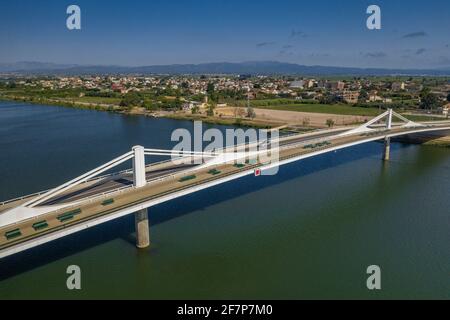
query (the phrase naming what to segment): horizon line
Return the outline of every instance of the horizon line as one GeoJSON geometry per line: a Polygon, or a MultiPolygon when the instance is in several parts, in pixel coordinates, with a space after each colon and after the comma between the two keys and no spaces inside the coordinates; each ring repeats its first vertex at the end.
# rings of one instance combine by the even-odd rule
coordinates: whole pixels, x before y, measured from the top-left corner
{"type": "Polygon", "coordinates": [[[288,62],[276,60],[251,60],[235,62],[237,61],[220,61],[212,62],[190,63],[177,63],[155,64],[129,65],[113,64],[96,64],[62,63],[45,61],[27,60],[21,60],[23,61],[7,62],[0,62],[0,65],[11,65],[23,63],[27,63],[46,64],[70,68],[83,67],[111,67],[132,68],[153,67],[176,66],[188,66],[186,65],[198,66],[212,64],[232,64],[261,63],[270,63],[287,64],[306,67],[317,67],[340,68],[350,69],[387,70],[414,70],[418,71],[422,70],[429,71],[431,70],[436,71],[446,71],[450,70],[450,66],[446,66],[431,68],[433,67],[423,68],[386,67],[368,66],[353,66],[316,64],[312,65],[293,62],[288,62]]]}

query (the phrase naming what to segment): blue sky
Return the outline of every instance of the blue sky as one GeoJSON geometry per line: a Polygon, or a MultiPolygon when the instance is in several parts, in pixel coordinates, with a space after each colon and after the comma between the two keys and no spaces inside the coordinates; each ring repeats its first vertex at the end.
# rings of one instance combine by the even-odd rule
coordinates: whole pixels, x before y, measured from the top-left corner
{"type": "Polygon", "coordinates": [[[450,66],[450,0],[387,0],[383,1],[349,0],[323,0],[319,1],[287,0],[147,0],[116,1],[112,0],[16,0],[0,3],[0,62],[33,61],[78,64],[112,64],[129,66],[178,63],[231,62],[263,60],[275,60],[310,65],[354,66],[360,67],[437,68],[450,66]],[[366,8],[372,4],[380,5],[382,12],[382,30],[372,32],[366,28],[366,8]],[[66,8],[71,4],[79,5],[82,12],[82,30],[70,31],[66,28],[66,8]]]}

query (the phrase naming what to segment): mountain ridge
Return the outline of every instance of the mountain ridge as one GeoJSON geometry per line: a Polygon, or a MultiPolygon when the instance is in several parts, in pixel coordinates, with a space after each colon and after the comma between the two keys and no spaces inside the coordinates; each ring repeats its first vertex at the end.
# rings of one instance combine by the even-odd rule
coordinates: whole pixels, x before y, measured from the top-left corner
{"type": "Polygon", "coordinates": [[[60,64],[44,62],[22,61],[14,63],[0,63],[0,72],[7,73],[38,75],[84,75],[107,74],[139,74],[143,75],[158,74],[166,74],[170,75],[183,74],[191,74],[195,75],[206,74],[241,74],[264,75],[366,75],[382,76],[383,75],[407,75],[414,76],[423,75],[446,76],[450,75],[450,68],[430,69],[408,69],[343,67],[315,65],[311,66],[275,61],[220,62],[205,63],[197,64],[179,64],[136,66],[136,67],[113,65],[89,65],[67,64],[60,64]]]}

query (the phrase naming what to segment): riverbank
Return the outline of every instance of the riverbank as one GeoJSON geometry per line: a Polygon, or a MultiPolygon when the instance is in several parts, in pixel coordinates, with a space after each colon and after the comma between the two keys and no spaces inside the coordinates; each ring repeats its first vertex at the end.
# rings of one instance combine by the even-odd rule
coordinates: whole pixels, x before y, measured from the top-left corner
{"type": "MultiPolygon", "coordinates": [[[[215,111],[216,116],[208,116],[204,114],[196,114],[180,111],[151,111],[144,108],[137,107],[129,109],[113,104],[102,104],[58,99],[32,98],[13,96],[5,96],[0,94],[0,101],[16,101],[39,105],[61,106],[65,107],[115,113],[132,116],[142,116],[154,118],[164,118],[176,120],[195,121],[201,121],[208,124],[217,125],[250,127],[261,129],[282,128],[292,131],[304,132],[321,128],[327,128],[327,121],[332,121],[335,126],[345,126],[361,124],[371,119],[366,116],[326,114],[324,113],[308,113],[297,111],[293,111],[262,109],[256,108],[254,109],[256,117],[252,119],[241,116],[235,117],[236,108],[230,107],[217,108],[215,111]]],[[[414,143],[446,148],[450,146],[450,137],[441,137],[433,139],[428,138],[422,139],[415,139],[404,141],[408,143],[414,143]]],[[[240,114],[245,114],[245,108],[237,108],[240,114]]],[[[416,121],[419,119],[412,119],[411,120],[416,121]]]]}
{"type": "Polygon", "coordinates": [[[421,145],[425,146],[429,146],[443,148],[450,148],[450,132],[448,132],[447,135],[431,134],[433,133],[427,134],[414,134],[402,137],[396,138],[396,141],[404,143],[421,145]]]}
{"type": "Polygon", "coordinates": [[[450,148],[450,136],[445,136],[447,137],[443,137],[425,142],[423,145],[428,146],[438,147],[445,148],[450,148]]]}
{"type": "Polygon", "coordinates": [[[57,99],[33,98],[14,96],[5,96],[0,95],[0,100],[9,101],[17,101],[34,104],[61,106],[73,108],[112,112],[127,115],[131,115],[192,121],[200,121],[211,124],[220,125],[228,125],[266,129],[282,127],[288,127],[296,131],[306,131],[328,127],[327,121],[331,121],[337,126],[343,126],[359,124],[367,121],[368,117],[317,113],[307,113],[295,111],[272,110],[255,108],[255,117],[251,118],[245,117],[246,109],[239,107],[224,107],[215,109],[215,116],[208,116],[203,113],[194,114],[189,112],[179,111],[151,111],[144,108],[138,107],[130,109],[122,107],[118,105],[93,103],[64,99],[57,99]]]}
{"type": "Polygon", "coordinates": [[[177,120],[200,121],[211,124],[222,125],[227,125],[249,127],[267,129],[278,127],[285,124],[278,121],[252,119],[240,117],[240,118],[217,116],[212,117],[199,114],[188,114],[184,112],[150,111],[143,108],[137,108],[128,109],[117,105],[107,104],[99,104],[75,101],[70,101],[58,99],[44,99],[40,98],[36,99],[32,99],[23,97],[8,97],[0,95],[0,101],[15,101],[39,105],[45,105],[58,106],[81,109],[109,112],[127,115],[142,116],[157,118],[165,118],[177,120]]]}

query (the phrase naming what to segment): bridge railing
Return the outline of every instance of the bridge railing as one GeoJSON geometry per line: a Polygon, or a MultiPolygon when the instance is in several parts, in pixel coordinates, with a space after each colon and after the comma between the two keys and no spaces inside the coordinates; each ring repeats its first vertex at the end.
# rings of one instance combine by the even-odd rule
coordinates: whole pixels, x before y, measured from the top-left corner
{"type": "MultiPolygon", "coordinates": [[[[126,169],[124,170],[90,178],[85,181],[86,183],[91,182],[98,181],[127,174],[132,174],[132,169],[126,169]]],[[[29,199],[34,197],[38,197],[47,193],[48,193],[54,189],[47,189],[49,190],[42,191],[27,195],[7,200],[0,202],[0,207],[14,202],[29,199]]],[[[258,141],[254,141],[249,143],[245,142],[241,144],[229,146],[224,147],[217,150],[217,152],[222,152],[228,149],[236,149],[244,147],[252,144],[253,143],[258,143],[258,141]]],[[[170,163],[173,160],[169,159],[156,162],[146,165],[146,169],[159,165],[170,163]]],[[[167,175],[146,181],[151,182],[162,181],[166,179],[175,175],[175,173],[167,175]]],[[[284,139],[297,136],[303,133],[290,133],[279,137],[280,139],[284,139]]],[[[313,134],[324,130],[322,129],[315,129],[304,134],[313,134]]],[[[108,194],[120,191],[123,188],[119,188],[107,192],[108,194]]],[[[190,156],[180,157],[181,158],[192,158],[191,154],[190,156]]],[[[101,197],[103,194],[92,196],[95,197],[101,197]]],[[[91,199],[88,196],[87,200],[91,199]]]]}
{"type": "MultiPolygon", "coordinates": [[[[0,202],[0,207],[6,205],[10,203],[27,199],[35,197],[40,196],[53,190],[54,189],[50,189],[42,191],[22,196],[10,199],[0,202]]],[[[85,181],[86,183],[89,182],[99,181],[108,178],[115,177],[126,174],[132,174],[133,170],[131,169],[126,169],[124,170],[107,174],[91,178],[85,181]]],[[[163,160],[156,162],[150,163],[146,165],[146,169],[159,165],[169,163],[173,160],[163,160]]],[[[244,145],[246,144],[241,144],[243,145],[237,145],[237,147],[239,147],[244,145]]],[[[189,158],[192,156],[187,156],[184,158],[189,158]]]]}
{"type": "Polygon", "coordinates": [[[0,206],[3,206],[13,202],[24,200],[29,198],[39,196],[46,193],[50,191],[51,189],[43,191],[42,191],[35,193],[19,197],[11,199],[1,202],[0,201],[0,206]]]}
{"type": "Polygon", "coordinates": [[[86,202],[91,203],[97,201],[102,198],[107,198],[105,197],[114,194],[120,194],[130,189],[133,189],[133,186],[129,185],[131,186],[126,186],[111,190],[107,191],[97,194],[84,198],[80,201],[73,204],[73,205],[58,209],[54,212],[68,211],[66,210],[72,208],[79,206],[79,202],[83,202],[84,203],[86,202]]]}
{"type": "MultiPolygon", "coordinates": [[[[129,189],[130,189],[134,188],[131,186],[126,186],[118,189],[112,190],[86,198],[83,198],[82,202],[85,203],[92,203],[101,199],[102,198],[107,198],[106,196],[110,195],[111,194],[120,194],[125,192],[129,189]]],[[[73,209],[79,208],[80,204],[80,202],[76,202],[69,205],[56,209],[52,211],[51,212],[56,214],[63,213],[69,211],[73,209]]],[[[50,212],[47,212],[35,216],[28,219],[19,221],[11,225],[16,225],[24,222],[25,221],[36,221],[40,220],[40,216],[41,217],[48,214],[50,212]]]]}
{"type": "MultiPolygon", "coordinates": [[[[107,178],[115,177],[126,174],[132,174],[132,169],[126,169],[121,171],[94,177],[87,180],[84,182],[91,182],[103,180],[107,178]]],[[[7,200],[0,203],[0,207],[10,203],[27,199],[40,196],[53,190],[51,189],[42,191],[27,195],[7,200]]],[[[246,142],[241,144],[231,146],[227,146],[223,148],[218,149],[217,152],[221,152],[233,148],[240,148],[251,144],[246,142]]],[[[169,159],[156,162],[146,165],[146,169],[159,165],[170,163],[173,160],[169,159]]],[[[297,136],[303,133],[290,133],[279,137],[280,139],[284,139],[297,136]]],[[[325,130],[321,129],[316,129],[303,134],[312,134],[325,130]]],[[[150,182],[158,181],[165,178],[166,176],[148,180],[150,182]]],[[[181,158],[190,158],[193,156],[186,156],[181,158]]],[[[173,174],[167,175],[172,176],[173,174]]],[[[337,128],[333,130],[338,130],[337,128]]],[[[258,143],[257,142],[252,143],[258,143]]]]}
{"type": "MultiPolygon", "coordinates": [[[[80,201],[74,203],[62,208],[55,210],[56,213],[66,211],[71,208],[75,208],[79,206],[81,202],[85,203],[86,202],[91,202],[97,201],[102,198],[109,196],[107,195],[118,194],[123,193],[133,188],[133,186],[125,186],[120,188],[112,190],[107,191],[99,194],[94,195],[90,197],[84,198],[80,201]]],[[[169,179],[174,179],[183,173],[177,172],[164,176],[149,180],[148,182],[152,182],[163,181],[169,179]]],[[[26,196],[14,199],[8,201],[2,202],[2,204],[11,202],[33,196],[34,195],[26,196]]],[[[323,148],[318,148],[317,151],[327,148],[325,147],[323,148]]],[[[450,130],[450,125],[448,128],[443,128],[446,130],[450,130]]],[[[46,192],[44,191],[36,194],[42,194],[46,192]]],[[[423,131],[427,131],[427,129],[423,127],[423,131]]],[[[322,140],[327,138],[326,138],[315,139],[318,140],[322,140]]],[[[427,128],[432,127],[436,127],[434,126],[427,126],[427,128]]],[[[297,145],[305,144],[303,143],[295,144],[297,145]]],[[[309,140],[308,143],[312,143],[310,142],[314,140],[309,140]]],[[[39,216],[32,218],[33,219],[38,218],[39,216]]],[[[289,148],[292,146],[288,145],[287,148],[289,148]]],[[[163,161],[159,163],[167,162],[163,161]]]]}

